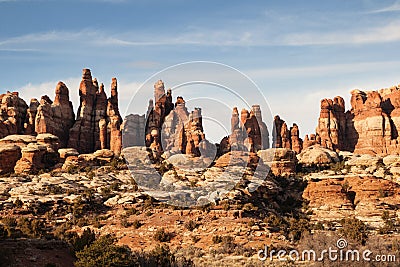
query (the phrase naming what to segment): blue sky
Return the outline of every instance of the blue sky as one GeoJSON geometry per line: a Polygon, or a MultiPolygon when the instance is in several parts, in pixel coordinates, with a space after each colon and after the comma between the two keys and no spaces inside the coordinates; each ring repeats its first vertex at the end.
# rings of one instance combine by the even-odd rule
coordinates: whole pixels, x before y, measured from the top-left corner
{"type": "MultiPolygon", "coordinates": [[[[93,74],[108,90],[112,77],[117,77],[120,85],[121,110],[125,110],[127,104],[134,93],[152,75],[172,65],[195,60],[219,62],[233,67],[247,75],[258,85],[268,101],[272,114],[278,114],[290,124],[298,122],[302,136],[315,131],[319,110],[319,99],[339,95],[348,100],[350,90],[357,88],[369,90],[400,84],[400,1],[390,0],[379,1],[367,0],[295,1],[160,1],[88,0],[84,1],[0,0],[0,93],[7,90],[19,91],[26,100],[46,94],[53,98],[56,82],[62,80],[68,85],[75,109],[78,105],[77,91],[82,68],[91,68],[93,74]]],[[[143,105],[136,106],[137,112],[143,113],[147,100],[143,99],[143,105]]],[[[162,77],[168,87],[169,77],[162,77]]]]}

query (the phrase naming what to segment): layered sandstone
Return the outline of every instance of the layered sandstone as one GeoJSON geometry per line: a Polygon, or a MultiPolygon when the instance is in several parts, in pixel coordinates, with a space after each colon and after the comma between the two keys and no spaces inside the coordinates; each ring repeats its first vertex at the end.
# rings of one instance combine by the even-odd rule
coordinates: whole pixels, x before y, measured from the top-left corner
{"type": "MultiPolygon", "coordinates": [[[[48,133],[52,134],[58,137],[60,141],[62,147],[66,147],[68,143],[69,137],[69,130],[74,123],[75,117],[73,109],[72,103],[69,99],[69,91],[65,84],[61,82],[56,85],[55,96],[54,102],[46,95],[41,98],[39,106],[37,108],[35,119],[34,127],[37,134],[48,133]]],[[[32,111],[30,106],[29,112],[34,112],[34,108],[32,111]]]]}
{"type": "Polygon", "coordinates": [[[367,91],[355,90],[351,91],[351,109],[345,113],[345,108],[343,98],[337,96],[333,100],[324,98],[321,102],[321,110],[316,131],[316,136],[315,140],[310,140],[306,137],[306,146],[312,145],[316,143],[320,144],[324,147],[336,150],[345,150],[361,154],[374,154],[383,155],[400,153],[399,141],[400,141],[397,128],[400,123],[400,91],[397,86],[377,91],[367,91]]]}
{"type": "Polygon", "coordinates": [[[343,176],[337,179],[333,178],[317,181],[310,181],[304,191],[303,198],[309,201],[309,207],[313,212],[311,219],[317,221],[337,221],[350,216],[354,216],[359,219],[374,227],[379,227],[383,226],[382,215],[384,211],[395,212],[393,209],[397,204],[399,200],[400,185],[383,179],[379,179],[375,177],[343,176]]]}
{"type": "Polygon", "coordinates": [[[345,135],[346,122],[345,109],[344,99],[340,97],[336,97],[333,99],[325,99],[321,100],[321,109],[317,127],[316,132],[320,139],[321,139],[321,143],[324,147],[336,150],[336,149],[340,150],[344,149],[346,140],[345,135]]]}

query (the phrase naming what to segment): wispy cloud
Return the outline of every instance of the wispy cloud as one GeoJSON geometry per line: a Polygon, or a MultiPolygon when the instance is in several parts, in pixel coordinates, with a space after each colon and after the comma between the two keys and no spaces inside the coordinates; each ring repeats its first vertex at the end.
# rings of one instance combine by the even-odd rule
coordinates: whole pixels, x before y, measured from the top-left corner
{"type": "Polygon", "coordinates": [[[358,28],[351,28],[347,30],[336,30],[328,31],[324,30],[300,31],[292,33],[275,33],[258,26],[242,28],[227,27],[219,29],[192,27],[188,27],[183,31],[173,34],[151,33],[136,31],[114,33],[110,33],[102,30],[88,28],[77,31],[55,31],[32,33],[0,40],[0,50],[19,51],[49,51],[71,50],[76,51],[76,48],[117,47],[134,47],[139,46],[143,47],[152,46],[194,46],[237,47],[262,46],[274,46],[278,45],[293,46],[334,45],[353,45],[376,44],[395,42],[400,41],[400,20],[393,20],[385,24],[378,26],[358,28]]]}
{"type": "Polygon", "coordinates": [[[383,26],[363,29],[357,31],[353,30],[347,32],[345,31],[337,31],[325,33],[326,32],[314,33],[296,33],[285,36],[282,40],[283,45],[284,44],[296,46],[303,45],[330,45],[353,44],[365,44],[384,43],[391,42],[400,41],[400,21],[396,20],[389,23],[383,26]]]}
{"type": "MultiPolygon", "coordinates": [[[[35,84],[29,83],[17,89],[11,91],[17,91],[24,100],[29,104],[30,99],[35,98],[39,100],[43,95],[47,95],[53,100],[55,96],[55,89],[58,81],[53,81],[47,81],[35,84]]],[[[138,82],[127,81],[123,80],[118,80],[118,86],[120,105],[121,113],[124,113],[130,100],[131,100],[132,96],[142,84],[138,82]]],[[[76,113],[79,103],[79,86],[81,79],[80,77],[72,77],[61,80],[65,83],[69,90],[70,102],[71,100],[76,113]]],[[[103,81],[100,77],[99,80],[100,83],[104,83],[106,93],[109,97],[110,89],[110,85],[111,81],[103,81]]],[[[144,111],[147,104],[147,98],[140,110],[144,111]]]]}
{"type": "Polygon", "coordinates": [[[323,65],[311,66],[307,66],[291,68],[290,67],[286,68],[258,69],[250,70],[245,72],[251,77],[255,79],[259,78],[300,77],[315,77],[329,75],[333,75],[355,73],[361,73],[378,69],[391,68],[400,68],[400,61],[383,61],[379,62],[361,62],[357,63],[337,64],[323,65]]]}
{"type": "Polygon", "coordinates": [[[400,11],[400,1],[396,1],[396,2],[389,6],[382,8],[374,10],[367,12],[368,13],[378,13],[395,12],[400,11]]]}

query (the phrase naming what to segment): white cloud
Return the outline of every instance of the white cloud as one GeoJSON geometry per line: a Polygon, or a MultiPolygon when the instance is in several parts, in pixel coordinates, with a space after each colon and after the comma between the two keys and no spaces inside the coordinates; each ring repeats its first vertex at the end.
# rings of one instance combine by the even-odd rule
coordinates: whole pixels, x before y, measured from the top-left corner
{"type": "Polygon", "coordinates": [[[261,69],[247,70],[246,74],[255,79],[260,78],[299,77],[312,77],[326,75],[339,74],[358,73],[375,70],[381,68],[393,68],[395,67],[400,68],[400,61],[384,61],[380,62],[362,62],[358,63],[336,64],[324,65],[310,66],[291,68],[283,68],[261,69]]]}
{"type": "MultiPolygon", "coordinates": [[[[29,105],[30,99],[35,98],[39,100],[44,95],[48,95],[50,99],[54,100],[55,94],[55,89],[58,81],[47,81],[41,83],[35,84],[29,83],[15,90],[15,91],[19,92],[21,98],[23,98],[29,105]]],[[[142,84],[138,82],[120,81],[118,79],[118,90],[119,94],[120,110],[121,114],[125,114],[128,104],[134,94],[141,85],[142,84]]],[[[72,101],[75,113],[76,113],[79,106],[79,86],[81,79],[80,77],[78,78],[68,78],[61,80],[65,83],[69,90],[70,101],[72,101]]],[[[111,81],[103,81],[100,79],[98,79],[99,83],[104,83],[105,91],[109,98],[110,92],[110,85],[111,81]]],[[[145,113],[147,106],[146,100],[143,103],[143,107],[138,107],[138,113],[145,113]]]]}
{"type": "Polygon", "coordinates": [[[400,1],[396,1],[395,3],[389,6],[382,8],[370,11],[367,13],[380,13],[393,12],[400,11],[400,1]]]}
{"type": "Polygon", "coordinates": [[[186,31],[171,35],[156,34],[157,38],[152,34],[141,32],[134,32],[108,33],[102,30],[88,29],[84,29],[75,32],[71,31],[56,31],[33,33],[1,40],[0,43],[0,49],[5,50],[19,50],[23,51],[32,50],[39,50],[48,51],[54,48],[59,52],[62,49],[70,49],[78,46],[101,47],[110,47],[157,46],[180,45],[223,46],[223,47],[232,46],[244,47],[251,46],[289,45],[291,46],[324,45],[363,44],[385,43],[400,41],[400,20],[394,20],[386,24],[380,26],[360,29],[352,29],[337,31],[323,31],[299,32],[287,34],[281,33],[277,34],[273,34],[266,29],[256,25],[252,26],[248,24],[245,29],[241,28],[232,28],[230,27],[219,29],[192,27],[187,27],[186,31]]]}
{"type": "Polygon", "coordinates": [[[389,42],[400,41],[400,21],[396,20],[382,26],[359,30],[357,31],[353,30],[349,31],[326,32],[314,33],[296,33],[287,35],[282,38],[282,44],[297,46],[306,45],[329,45],[352,44],[362,44],[385,43],[389,42]]]}
{"type": "MultiPolygon", "coordinates": [[[[40,101],[41,96],[48,95],[50,99],[54,100],[55,94],[55,89],[58,81],[48,81],[37,84],[33,84],[29,83],[16,90],[19,92],[21,98],[22,98],[29,104],[30,99],[35,98],[40,101]]],[[[77,109],[79,102],[79,96],[78,91],[80,80],[80,78],[68,78],[62,81],[66,84],[67,88],[68,86],[70,99],[73,103],[74,109],[77,109]]]]}

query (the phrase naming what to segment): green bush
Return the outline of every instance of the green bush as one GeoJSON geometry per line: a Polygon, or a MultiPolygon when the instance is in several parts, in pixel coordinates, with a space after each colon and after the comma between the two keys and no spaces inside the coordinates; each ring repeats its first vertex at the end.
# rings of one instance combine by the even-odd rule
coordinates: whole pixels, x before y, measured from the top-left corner
{"type": "Polygon", "coordinates": [[[222,242],[222,237],[218,235],[214,235],[212,238],[212,240],[214,244],[218,244],[222,242]]]}
{"type": "Polygon", "coordinates": [[[169,242],[171,240],[172,236],[172,234],[168,232],[163,228],[159,228],[156,232],[154,236],[154,239],[160,242],[169,242]]]}
{"type": "Polygon", "coordinates": [[[140,228],[143,224],[142,222],[138,220],[134,220],[132,224],[132,226],[136,229],[140,228]]]}
{"type": "Polygon", "coordinates": [[[89,246],[76,253],[77,260],[75,263],[75,267],[92,267],[115,266],[131,266],[132,261],[131,252],[129,248],[124,246],[119,246],[115,245],[115,240],[111,235],[107,235],[101,237],[95,241],[89,246]]]}
{"type": "Polygon", "coordinates": [[[197,228],[197,223],[195,222],[196,221],[190,220],[186,222],[185,223],[184,225],[187,230],[192,231],[196,228],[197,228]]]}
{"type": "Polygon", "coordinates": [[[291,218],[289,221],[288,235],[290,239],[295,241],[300,240],[300,239],[304,233],[309,232],[310,232],[311,226],[308,220],[303,218],[298,219],[294,218],[291,218]]]}
{"type": "Polygon", "coordinates": [[[158,246],[152,251],[148,253],[140,252],[133,253],[133,261],[131,266],[136,266],[157,267],[161,266],[166,267],[194,267],[194,263],[190,260],[183,257],[177,257],[172,253],[167,245],[158,246]]]}
{"type": "Polygon", "coordinates": [[[338,230],[342,234],[346,237],[346,238],[351,239],[363,245],[365,245],[366,242],[368,238],[368,229],[366,225],[361,221],[353,217],[354,218],[343,219],[341,220],[342,228],[338,230]]]}

